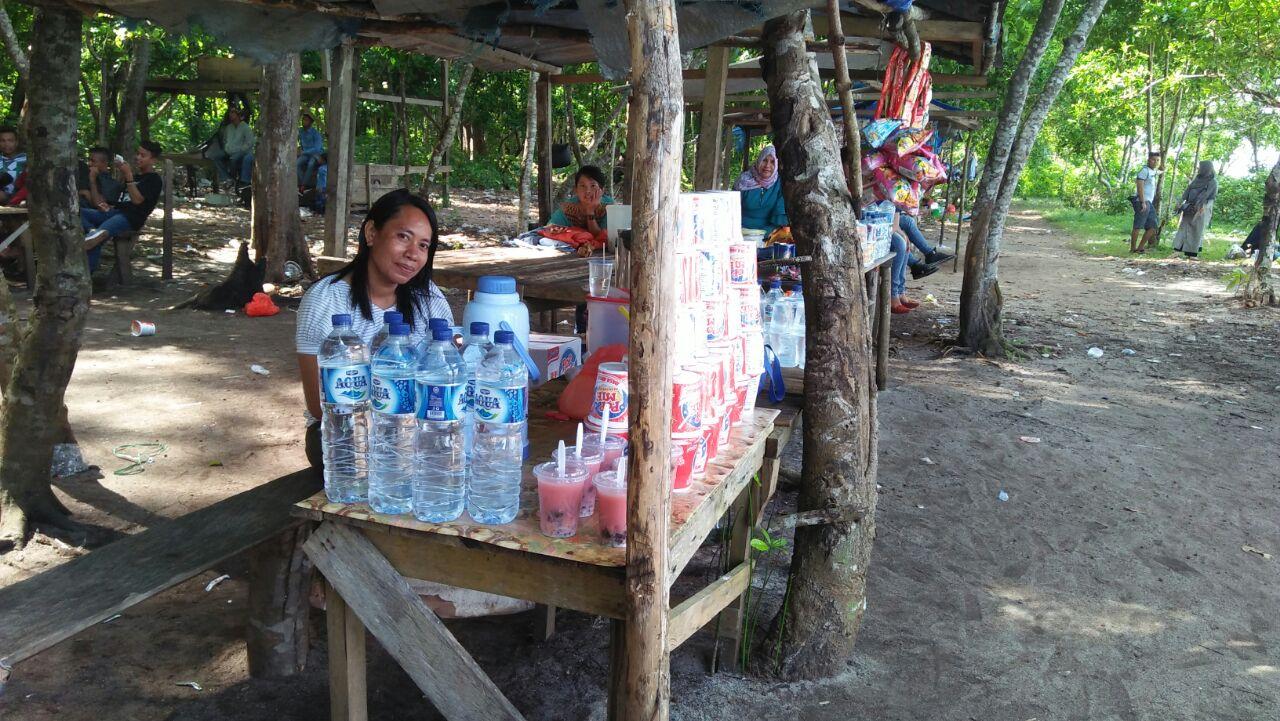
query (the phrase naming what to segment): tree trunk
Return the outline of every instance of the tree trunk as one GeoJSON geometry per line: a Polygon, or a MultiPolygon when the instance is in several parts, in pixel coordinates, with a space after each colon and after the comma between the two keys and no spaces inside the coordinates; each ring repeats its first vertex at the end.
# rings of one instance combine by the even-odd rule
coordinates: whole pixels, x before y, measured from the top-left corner
{"type": "Polygon", "coordinates": [[[532,178],[536,139],[536,91],[538,80],[538,73],[530,70],[526,95],[525,134],[522,158],[522,168],[519,186],[519,203],[516,230],[517,234],[525,231],[528,226],[532,195],[532,178]]]}
{"type": "Polygon", "coordinates": [[[1037,137],[1080,52],[1108,0],[1089,0],[1073,32],[1064,42],[1057,63],[1018,132],[1017,139],[1002,176],[996,200],[984,214],[985,231],[979,243],[977,235],[972,235],[966,259],[966,270],[961,300],[961,343],[987,355],[1002,356],[1005,352],[1002,334],[1002,297],[998,281],[998,266],[1004,226],[1021,173],[1037,137]],[[970,271],[975,272],[974,283],[970,283],[970,271]],[[974,245],[981,245],[981,255],[975,250],[974,245]],[[973,292],[967,299],[965,291],[973,292]]]}
{"type": "Polygon", "coordinates": [[[452,144],[460,124],[467,91],[475,69],[474,64],[466,63],[455,93],[450,98],[450,113],[446,122],[444,131],[433,150],[428,163],[428,170],[423,180],[423,184],[419,194],[425,196],[429,194],[430,185],[434,180],[436,169],[442,165],[445,154],[452,144]]]}
{"type": "Polygon", "coordinates": [[[766,644],[774,670],[787,679],[827,677],[842,671],[850,657],[865,608],[866,577],[875,530],[877,435],[870,328],[861,259],[863,238],[852,212],[851,195],[840,165],[840,147],[827,109],[814,60],[807,54],[804,34],[807,12],[802,10],[764,24],[762,70],[767,85],[784,198],[799,254],[813,257],[804,274],[808,336],[805,382],[803,478],[796,511],[861,508],[867,510],[861,523],[845,522],[797,529],[792,560],[789,597],[773,624],[766,644]]]}
{"type": "Polygon", "coordinates": [[[1147,146],[1148,156],[1157,150],[1154,144],[1153,107],[1154,65],[1155,46],[1154,41],[1149,46],[1149,50],[1147,58],[1147,83],[1145,87],[1146,125],[1147,146]]]}
{"type": "MultiPolygon", "coordinates": [[[[599,165],[599,158],[600,146],[607,133],[602,129],[596,133],[591,144],[582,153],[581,160],[578,161],[580,167],[584,165],[599,165]]],[[[552,203],[553,207],[562,204],[573,190],[573,174],[569,173],[556,191],[552,203]]],[[[604,127],[611,128],[627,105],[628,95],[625,90],[620,96],[604,127]]]]}
{"type": "Polygon", "coordinates": [[[566,85],[564,91],[566,114],[566,128],[568,136],[568,144],[578,168],[584,165],[582,149],[579,140],[574,109],[574,104],[572,94],[572,86],[566,85]]]}
{"type": "Polygon", "coordinates": [[[283,279],[283,267],[286,260],[295,260],[308,270],[310,266],[309,253],[303,240],[300,226],[297,187],[297,146],[295,124],[299,113],[300,80],[300,62],[298,54],[292,54],[265,67],[261,93],[259,123],[260,139],[257,145],[253,174],[252,237],[256,260],[265,259],[264,278],[267,282],[280,283],[283,279]]]}
{"type": "Polygon", "coordinates": [[[246,641],[250,676],[256,679],[287,678],[305,670],[309,645],[309,597],[313,567],[309,558],[301,549],[310,534],[310,528],[304,524],[291,528],[275,538],[263,542],[248,552],[250,564],[248,603],[249,608],[246,641]]]}
{"type": "Polygon", "coordinates": [[[78,212],[75,186],[77,74],[65,72],[66,59],[81,57],[81,14],[69,8],[37,6],[32,35],[31,74],[43,80],[30,86],[28,122],[29,147],[28,184],[31,206],[41,210],[29,216],[38,270],[31,318],[5,393],[6,402],[0,417],[0,536],[21,547],[33,523],[66,527],[68,512],[52,493],[49,480],[53,445],[62,434],[61,419],[64,395],[78,352],[90,295],[89,276],[78,212]]]}
{"type": "Polygon", "coordinates": [[[131,42],[130,56],[118,107],[118,118],[111,146],[113,150],[131,162],[137,146],[136,132],[139,118],[145,107],[145,86],[148,75],[151,50],[151,40],[147,36],[139,34],[134,36],[131,42]]]}
{"type": "Polygon", "coordinates": [[[997,195],[1008,168],[1011,150],[1020,128],[1022,115],[1034,75],[1051,41],[1065,0],[1045,0],[1025,52],[1010,81],[983,169],[973,207],[969,241],[965,253],[965,271],[962,284],[959,343],[978,352],[1001,356],[1004,350],[997,319],[1001,302],[994,268],[987,267],[992,255],[987,245],[997,195]]]}
{"type": "Polygon", "coordinates": [[[1260,302],[1270,305],[1277,304],[1277,295],[1273,286],[1271,277],[1272,255],[1271,245],[1274,241],[1277,230],[1280,225],[1280,160],[1276,161],[1265,182],[1264,209],[1265,225],[1261,245],[1254,268],[1260,302]]]}
{"type": "Polygon", "coordinates": [[[11,19],[6,10],[2,1],[0,1],[0,40],[3,44],[6,52],[17,71],[20,83],[26,85],[29,78],[29,62],[23,44],[17,37],[11,19]]]}

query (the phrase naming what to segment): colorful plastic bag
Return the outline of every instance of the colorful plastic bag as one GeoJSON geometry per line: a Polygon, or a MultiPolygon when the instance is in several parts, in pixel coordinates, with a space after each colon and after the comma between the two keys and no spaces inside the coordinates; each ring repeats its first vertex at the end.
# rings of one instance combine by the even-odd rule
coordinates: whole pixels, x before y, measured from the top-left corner
{"type": "Polygon", "coordinates": [[[864,130],[864,135],[869,146],[878,150],[901,126],[901,121],[892,119],[884,119],[869,122],[864,130]]]}
{"type": "Polygon", "coordinates": [[[892,158],[901,158],[917,152],[924,146],[932,134],[932,130],[925,128],[902,128],[881,149],[881,153],[886,153],[892,158]]]}

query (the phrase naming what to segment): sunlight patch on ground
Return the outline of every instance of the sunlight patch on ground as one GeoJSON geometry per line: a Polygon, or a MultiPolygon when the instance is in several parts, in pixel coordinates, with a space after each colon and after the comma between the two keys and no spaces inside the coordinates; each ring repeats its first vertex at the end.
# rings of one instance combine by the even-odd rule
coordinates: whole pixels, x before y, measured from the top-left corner
{"type": "Polygon", "coordinates": [[[1071,599],[1047,596],[1027,587],[1006,587],[993,589],[994,596],[1007,601],[999,606],[1000,614],[1019,626],[1043,628],[1051,632],[1094,638],[1137,635],[1150,635],[1162,632],[1177,623],[1185,621],[1189,618],[1185,613],[1156,611],[1144,605],[1097,599],[1071,599]]]}
{"type": "Polygon", "coordinates": [[[1256,676],[1272,676],[1280,674],[1280,667],[1264,664],[1250,667],[1247,671],[1248,674],[1256,676]]]}

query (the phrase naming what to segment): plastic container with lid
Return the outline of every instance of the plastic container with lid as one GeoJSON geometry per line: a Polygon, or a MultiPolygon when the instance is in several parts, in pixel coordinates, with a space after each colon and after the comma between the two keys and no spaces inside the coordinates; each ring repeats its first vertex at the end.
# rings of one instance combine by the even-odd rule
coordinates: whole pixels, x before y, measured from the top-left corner
{"type": "Polygon", "coordinates": [[[515,278],[508,276],[483,276],[478,279],[476,291],[464,309],[462,327],[469,328],[473,322],[486,322],[493,331],[503,328],[501,323],[506,322],[524,348],[528,347],[530,330],[528,309],[521,300],[517,290],[515,278]]]}

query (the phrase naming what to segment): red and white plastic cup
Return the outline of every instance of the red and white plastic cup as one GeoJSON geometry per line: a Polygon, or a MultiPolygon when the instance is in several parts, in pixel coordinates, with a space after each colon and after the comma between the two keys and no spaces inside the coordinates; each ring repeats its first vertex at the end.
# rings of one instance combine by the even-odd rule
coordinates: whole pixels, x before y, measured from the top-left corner
{"type": "Polygon", "coordinates": [[[694,474],[695,461],[702,442],[702,433],[700,431],[688,434],[672,435],[673,492],[678,493],[687,491],[694,474]]]}
{"type": "Polygon", "coordinates": [[[755,284],[742,284],[736,283],[730,286],[730,296],[736,300],[737,315],[731,322],[735,322],[743,334],[753,330],[761,328],[761,314],[759,286],[755,284]]]}
{"type": "Polygon", "coordinates": [[[701,297],[705,300],[711,300],[723,298],[726,279],[728,273],[727,269],[728,255],[726,246],[703,244],[696,247],[699,258],[699,285],[701,297]]]}
{"type": "Polygon", "coordinates": [[[701,301],[700,253],[693,248],[682,248],[676,253],[677,263],[677,297],[682,305],[701,301]]]}
{"type": "Polygon", "coordinates": [[[681,369],[673,373],[672,427],[671,431],[674,436],[699,432],[701,425],[702,406],[701,399],[701,378],[698,373],[681,369]]]}
{"type": "Polygon", "coordinates": [[[155,335],[156,329],[155,324],[151,322],[139,320],[134,320],[131,324],[131,335],[135,337],[151,336],[155,335]]]}
{"type": "Polygon", "coordinates": [[[627,433],[629,402],[627,366],[619,361],[600,364],[596,380],[591,409],[585,421],[587,429],[599,432],[605,415],[609,417],[609,434],[626,437],[627,433]]]}
{"type": "Polygon", "coordinates": [[[758,284],[757,267],[757,251],[754,243],[743,242],[739,239],[729,244],[729,281],[734,284],[749,284],[754,286],[758,284]]]}

